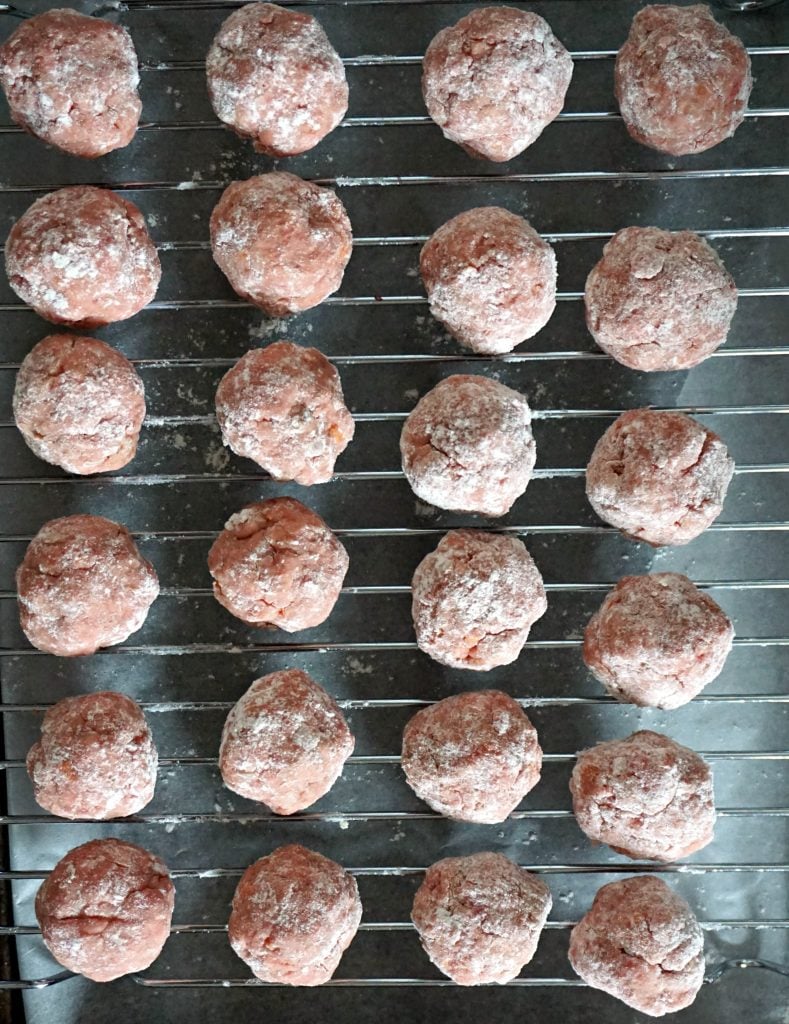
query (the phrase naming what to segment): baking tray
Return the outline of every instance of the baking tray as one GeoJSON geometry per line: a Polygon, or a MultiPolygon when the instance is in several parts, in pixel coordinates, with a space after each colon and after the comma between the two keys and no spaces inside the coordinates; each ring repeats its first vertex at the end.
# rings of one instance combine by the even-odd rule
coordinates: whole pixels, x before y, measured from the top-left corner
{"type": "MultiPolygon", "coordinates": [[[[136,461],[110,478],[73,479],[34,458],[10,422],[14,368],[49,328],[0,283],[0,673],[7,781],[8,881],[14,909],[2,928],[16,953],[24,1000],[15,1017],[35,1024],[261,1017],[280,1021],[490,1021],[531,1012],[547,1022],[633,1022],[640,1015],[577,981],[565,957],[569,932],[601,884],[637,870],[658,870],[692,903],[704,925],[709,968],[732,959],[787,960],[787,677],[789,673],[789,361],[789,142],[789,4],[755,15],[718,14],[751,48],[755,81],[750,114],[733,139],[698,157],[674,159],[633,144],[613,110],[612,59],[639,4],[633,0],[555,0],[527,5],[545,17],[577,60],[565,112],[524,155],[504,166],[473,161],[428,122],[419,94],[420,56],[436,31],[472,9],[470,4],[365,2],[301,4],[319,18],[347,63],[352,98],[347,121],[312,152],[277,165],[336,187],[353,222],[356,245],[341,291],[322,306],[288,321],[270,320],[237,299],[213,264],[207,242],[207,219],[225,183],[274,166],[215,122],[204,88],[203,60],[209,41],[234,4],[209,0],[134,0],[102,7],[131,30],[142,62],[143,127],[130,147],[93,163],[66,157],[10,127],[6,109],[0,111],[0,227],[2,234],[39,194],[68,183],[94,182],[122,189],[146,213],[165,271],[156,302],[130,321],[96,332],[136,361],[145,382],[149,413],[136,461]],[[490,524],[429,509],[416,501],[399,470],[398,437],[404,416],[438,379],[455,372],[483,372],[525,392],[534,408],[539,467],[525,495],[495,527],[522,535],[546,579],[550,604],[517,664],[482,675],[446,670],[414,650],[408,586],[416,563],[450,526],[490,524]],[[691,372],[648,376],[628,371],[597,351],[583,324],[581,291],[607,236],[629,223],[695,229],[707,235],[737,280],[742,296],[727,345],[691,372]],[[486,359],[465,356],[429,317],[417,270],[419,245],[442,221],[468,207],[495,202],[527,216],[558,251],[560,302],[547,328],[510,357],[486,359]],[[653,551],[601,526],[583,497],[583,468],[595,441],[620,410],[647,404],[690,411],[724,437],[738,464],[722,517],[688,547],[653,551]],[[27,541],[47,518],[80,511],[107,515],[130,526],[164,587],[143,629],[120,647],[83,660],[56,659],[31,650],[18,630],[13,575],[27,541]],[[100,834],[119,836],[152,848],[173,868],[177,889],[175,932],[158,961],[144,974],[105,986],[62,975],[34,932],[33,897],[43,875],[68,848],[100,834]],[[687,707],[668,713],[612,704],[585,670],[578,649],[583,626],[609,586],[623,573],[683,571],[709,590],[735,620],[738,637],[723,674],[687,707]],[[714,842],[682,865],[638,865],[584,839],[571,816],[567,781],[577,749],[642,727],[662,730],[710,757],[721,815],[714,842]],[[337,364],[358,429],[332,483],[309,489],[275,483],[224,449],[212,415],[217,379],[247,348],[282,337],[318,346],[337,364]],[[465,825],[430,815],[405,784],[397,759],[402,725],[422,703],[487,685],[521,697],[547,752],[543,780],[508,821],[496,826],[465,825]],[[283,842],[304,842],[355,871],[364,901],[364,921],[333,982],[318,991],[257,985],[228,946],[224,929],[237,877],[248,864],[283,842]],[[430,965],[407,921],[422,868],[442,856],[493,848],[546,875],[555,905],[535,959],[513,985],[470,990],[455,988],[430,965]],[[223,789],[214,761],[226,711],[255,677],[286,665],[307,669],[342,702],[357,740],[355,754],[337,785],[311,812],[283,820],[223,789]],[[210,596],[205,553],[227,517],[245,502],[290,493],[315,508],[342,537],[352,560],[345,590],[328,623],[295,636],[256,631],[232,619],[210,596]],[[106,826],[54,821],[35,805],[22,762],[46,706],[65,695],[116,688],[144,703],[162,759],[156,798],[141,816],[106,826]]],[[[786,979],[754,968],[706,985],[682,1021],[783,1023],[789,996],[786,979]]],[[[0,14],[3,36],[16,23],[0,14]]],[[[26,2],[29,12],[57,5],[26,2]]]]}

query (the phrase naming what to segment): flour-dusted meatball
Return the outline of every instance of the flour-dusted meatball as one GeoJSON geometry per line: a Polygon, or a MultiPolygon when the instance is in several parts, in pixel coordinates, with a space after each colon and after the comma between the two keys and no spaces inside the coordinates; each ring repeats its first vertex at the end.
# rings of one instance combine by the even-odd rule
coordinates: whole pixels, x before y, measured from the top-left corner
{"type": "Polygon", "coordinates": [[[252,138],[256,150],[273,157],[293,156],[311,149],[339,124],[347,110],[348,90],[343,63],[318,22],[309,15],[267,3],[250,3],[233,12],[223,23],[208,52],[206,66],[209,96],[217,116],[242,136],[252,138]]]}
{"type": "Polygon", "coordinates": [[[693,1002],[704,980],[703,934],[691,908],[658,877],[642,875],[607,884],[598,890],[591,908],[571,932],[569,956],[573,969],[590,986],[610,994],[640,1012],[656,1017],[681,1010],[693,1002]]]}
{"type": "Polygon", "coordinates": [[[5,261],[9,283],[18,296],[45,319],[57,324],[88,328],[126,319],[134,315],[153,299],[161,277],[161,266],[142,214],[135,205],[109,189],[89,186],[72,186],[47,194],[35,201],[13,226],[6,242],[5,261]]]}
{"type": "Polygon", "coordinates": [[[536,14],[512,8],[482,7],[473,11],[451,26],[440,31],[428,46],[423,63],[422,88],[427,111],[447,138],[458,143],[472,156],[498,162],[511,160],[532,144],[561,111],[573,71],[573,62],[568,52],[556,38],[545,20],[536,14]]]}
{"type": "Polygon", "coordinates": [[[709,149],[732,135],[744,118],[752,85],[750,59],[742,42],[714,19],[708,6],[651,5],[641,9],[634,18],[627,40],[620,50],[615,65],[615,94],[628,132],[637,142],[673,155],[695,154],[709,149]]]}
{"type": "Polygon", "coordinates": [[[89,17],[68,8],[49,11],[23,21],[0,48],[0,83],[6,95],[13,120],[41,140],[77,157],[95,158],[127,145],[135,135],[142,106],[137,91],[139,81],[138,62],[132,39],[124,28],[96,17],[89,17]]]}
{"type": "Polygon", "coordinates": [[[621,854],[636,859],[676,861],[704,847],[712,840],[715,818],[712,775],[709,766],[698,754],[663,735],[649,731],[638,731],[625,739],[601,743],[579,754],[570,782],[574,812],[579,825],[590,839],[605,843],[621,854]]]}
{"type": "Polygon", "coordinates": [[[107,472],[123,467],[134,458],[146,410],[143,383],[131,363],[119,352],[102,341],[65,334],[47,336],[34,347],[22,362],[16,380],[13,398],[13,411],[16,424],[30,449],[41,459],[76,474],[107,472]]]}
{"type": "Polygon", "coordinates": [[[285,172],[273,172],[230,184],[211,214],[210,229],[214,259],[235,291],[243,298],[258,306],[271,316],[284,316],[316,306],[339,288],[352,250],[351,226],[344,207],[335,193],[285,172]]]}
{"type": "Polygon", "coordinates": [[[337,458],[354,436],[354,421],[345,404],[339,374],[325,356],[315,348],[305,348],[288,341],[280,341],[248,352],[223,377],[216,392],[216,411],[224,442],[238,455],[251,459],[279,480],[294,480],[304,486],[331,480],[337,458]]]}
{"type": "Polygon", "coordinates": [[[518,392],[490,379],[477,375],[453,375],[441,381],[421,399],[406,420],[401,434],[400,443],[403,470],[416,496],[429,504],[452,511],[476,512],[492,517],[505,515],[529,483],[536,458],[536,448],[531,429],[531,413],[526,398],[518,392]]]}
{"type": "Polygon", "coordinates": [[[536,334],[548,321],[555,307],[556,281],[556,260],[554,250],[537,233],[525,219],[499,207],[482,207],[467,211],[449,220],[432,235],[420,253],[420,270],[429,299],[431,312],[462,345],[478,353],[495,354],[509,352],[517,345],[536,334]]]}
{"type": "Polygon", "coordinates": [[[518,703],[502,691],[488,690],[454,695],[418,711],[407,724],[403,734],[402,766],[409,784],[418,796],[437,812],[454,819],[482,823],[503,822],[540,779],[542,752],[536,731],[518,703]]]}
{"type": "Polygon", "coordinates": [[[499,853],[485,852],[467,856],[442,859],[430,867],[415,897],[411,916],[428,957],[446,975],[460,985],[469,986],[493,983],[505,984],[518,976],[523,966],[531,961],[552,904],[550,890],[542,880],[499,853]]]}
{"type": "Polygon", "coordinates": [[[330,695],[303,671],[293,669],[274,672],[255,681],[230,711],[223,730],[219,758],[220,768],[225,786],[244,797],[264,803],[277,813],[287,815],[303,810],[328,792],[342,772],[343,765],[353,751],[354,739],[339,707],[330,695]]]}
{"type": "Polygon", "coordinates": [[[707,529],[719,515],[735,466],[723,441],[713,432],[685,414],[640,409],[625,412],[607,429],[594,448],[586,473],[586,493],[591,505],[600,518],[633,539],[657,546],[686,544],[707,529]]]}
{"type": "Polygon", "coordinates": [[[337,863],[300,845],[281,846],[251,865],[244,873],[235,892],[228,928],[230,945],[257,977],[266,982],[302,986],[317,986],[329,980],[339,964],[342,954],[354,938],[361,919],[362,907],[355,879],[337,863]]]}
{"type": "Polygon", "coordinates": [[[425,557],[415,571],[412,586],[412,613],[418,646],[433,659],[450,667],[484,671],[515,661],[527,639],[532,624],[545,613],[547,602],[541,574],[524,545],[517,537],[474,530],[452,530],[442,538],[435,551],[425,557]]]}
{"type": "Polygon", "coordinates": [[[731,648],[734,632],[730,619],[713,599],[703,593],[684,575],[673,573],[657,573],[648,575],[622,577],[587,625],[584,636],[583,656],[587,666],[617,700],[642,706],[672,709],[687,703],[720,673],[731,648]]]}
{"type": "Polygon", "coordinates": [[[16,577],[21,627],[31,644],[40,650],[60,656],[89,655],[101,648],[121,643],[142,626],[159,591],[158,578],[152,565],[142,557],[126,527],[99,516],[79,514],[48,521],[39,531],[28,546],[16,577]]]}
{"type": "Polygon", "coordinates": [[[232,614],[251,625],[276,627],[291,632],[317,626],[329,616],[340,593],[349,562],[346,550],[321,517],[295,499],[280,497],[249,505],[231,517],[209,551],[208,568],[214,580],[213,589],[216,599],[232,614]]]}
{"type": "Polygon", "coordinates": [[[715,251],[704,239],[689,231],[671,232],[652,227],[630,227],[617,232],[605,246],[602,257],[587,278],[585,294],[586,319],[589,329],[600,348],[624,365],[640,371],[663,371],[687,369],[700,363],[725,342],[730,324],[737,307],[737,287],[715,251]]]}
{"type": "Polygon", "coordinates": [[[158,957],[170,933],[175,891],[166,866],[150,852],[138,846],[112,838],[92,840],[69,851],[59,862],[39,888],[35,902],[35,910],[45,944],[55,959],[65,968],[99,982],[107,982],[122,976],[144,970],[158,957]]]}
{"type": "Polygon", "coordinates": [[[100,692],[63,699],[47,710],[42,723],[41,736],[28,753],[26,763],[37,804],[59,817],[104,820],[136,814],[153,799],[157,772],[157,754],[147,722],[139,705],[127,696],[116,692],[100,692]]]}

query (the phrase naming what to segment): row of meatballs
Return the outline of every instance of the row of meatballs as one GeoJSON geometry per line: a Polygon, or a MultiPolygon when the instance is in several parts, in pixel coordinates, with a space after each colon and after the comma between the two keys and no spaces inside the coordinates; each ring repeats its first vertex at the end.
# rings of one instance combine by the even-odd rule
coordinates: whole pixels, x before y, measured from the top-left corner
{"type": "MultiPolygon", "coordinates": [[[[529,147],[561,112],[574,69],[571,56],[541,16],[512,7],[481,7],[438,33],[427,48],[422,65],[422,90],[427,111],[446,136],[476,158],[497,162],[509,161],[529,147]]],[[[232,13],[221,26],[205,58],[208,93],[217,117],[268,156],[280,158],[310,150],[339,125],[347,110],[349,92],[343,63],[319,23],[309,15],[266,3],[251,3],[232,13]]],[[[628,132],[637,142],[674,155],[701,153],[732,135],[745,116],[752,85],[750,61],[742,42],[714,19],[707,6],[653,5],[639,10],[617,58],[614,73],[616,98],[628,132]]],[[[67,9],[47,12],[23,23],[0,48],[0,79],[14,120],[42,140],[80,157],[97,157],[130,143],[137,129],[140,113],[138,59],[127,30],[67,9]]]]}

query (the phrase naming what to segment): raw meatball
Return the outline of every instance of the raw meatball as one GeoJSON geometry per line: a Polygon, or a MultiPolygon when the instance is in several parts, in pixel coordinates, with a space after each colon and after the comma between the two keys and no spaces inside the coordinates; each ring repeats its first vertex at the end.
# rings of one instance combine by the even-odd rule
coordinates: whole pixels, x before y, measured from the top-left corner
{"type": "Polygon", "coordinates": [[[355,879],[337,863],[299,845],[287,845],[254,862],[244,873],[235,892],[228,928],[229,941],[237,955],[246,962],[256,976],[266,982],[315,987],[329,980],[338,966],[342,954],[354,938],[361,919],[362,907],[355,879]]]}
{"type": "Polygon", "coordinates": [[[303,671],[294,669],[275,672],[256,680],[230,711],[223,730],[219,760],[223,781],[228,788],[247,798],[264,803],[278,814],[289,815],[306,808],[328,792],[341,773],[344,763],[353,751],[354,740],[340,709],[332,697],[303,671]]]}
{"type": "Polygon", "coordinates": [[[33,348],[23,361],[17,375],[13,399],[14,419],[28,446],[41,459],[76,474],[90,474],[120,469],[134,458],[146,410],[143,383],[131,363],[119,352],[100,340],[64,334],[47,336],[33,348]]]}
{"type": "Polygon", "coordinates": [[[719,516],[735,465],[721,438],[685,414],[640,409],[625,412],[606,431],[595,446],[586,473],[586,494],[599,517],[633,539],[657,546],[686,544],[702,533],[719,516]]]}
{"type": "Polygon", "coordinates": [[[502,691],[490,690],[455,695],[420,710],[407,724],[403,734],[402,766],[410,787],[434,810],[453,819],[482,823],[503,822],[539,780],[543,755],[536,731],[518,703],[502,691]]]}
{"type": "Polygon", "coordinates": [[[460,144],[472,156],[498,162],[508,161],[530,146],[561,111],[573,71],[573,60],[545,21],[536,14],[512,8],[483,7],[473,11],[455,24],[439,32],[429,45],[423,61],[422,89],[427,110],[447,138],[460,144]]]}
{"type": "Polygon", "coordinates": [[[552,904],[550,890],[542,880],[498,853],[484,852],[468,856],[443,859],[429,867],[414,900],[411,916],[427,955],[440,970],[459,985],[468,986],[492,983],[504,984],[517,977],[523,966],[531,961],[552,904]]]}
{"type": "Polygon", "coordinates": [[[252,138],[256,150],[273,157],[293,156],[311,149],[339,124],[347,110],[348,90],[343,63],[318,22],[309,15],[266,3],[251,3],[234,12],[224,21],[209,50],[206,63],[209,96],[216,115],[242,136],[252,138]]]}
{"type": "Polygon", "coordinates": [[[584,637],[583,656],[587,665],[611,695],[618,700],[642,706],[672,709],[687,703],[720,673],[732,645],[734,633],[732,623],[717,603],[701,591],[684,575],[673,573],[656,573],[651,575],[621,578],[587,626],[584,637]]]}
{"type": "Polygon", "coordinates": [[[27,770],[32,782],[37,803],[46,810],[61,817],[103,820],[136,814],[153,799],[157,772],[157,754],[146,719],[138,704],[125,695],[115,692],[101,692],[63,699],[47,710],[42,723],[41,737],[31,748],[27,756],[27,770]]]}
{"type": "Polygon", "coordinates": [[[509,352],[517,345],[536,334],[549,320],[555,307],[556,281],[556,260],[554,252],[525,219],[499,207],[482,207],[467,211],[451,219],[433,234],[421,251],[420,270],[429,299],[431,313],[467,348],[482,354],[499,354],[509,352]]]}
{"type": "Polygon", "coordinates": [[[138,846],[112,838],[91,841],[73,849],[62,858],[40,887],[36,896],[35,910],[45,944],[56,960],[64,967],[98,982],[104,982],[146,969],[159,955],[169,935],[174,903],[174,887],[165,865],[151,853],[138,846]]]}
{"type": "Polygon", "coordinates": [[[339,288],[352,250],[351,226],[343,205],[335,193],[285,172],[273,172],[230,184],[212,212],[210,223],[211,240],[214,259],[236,292],[272,316],[285,316],[316,306],[339,288]]]}
{"type": "Polygon", "coordinates": [[[477,375],[453,375],[441,381],[420,400],[405,422],[400,440],[403,470],[414,492],[422,501],[449,511],[476,512],[489,516],[503,516],[529,484],[536,457],[536,449],[531,430],[531,414],[527,400],[523,395],[493,380],[477,375]]]}
{"type": "Polygon", "coordinates": [[[151,564],[142,557],[126,527],[99,516],[80,514],[51,520],[44,525],[29,544],[16,576],[21,627],[31,644],[40,650],[60,656],[89,655],[101,648],[119,644],[142,627],[151,605],[159,593],[158,577],[151,564]]]}
{"type": "Polygon", "coordinates": [[[603,257],[590,273],[586,283],[585,300],[587,325],[598,345],[621,364],[640,371],[663,371],[687,369],[700,363],[725,342],[730,323],[737,307],[737,288],[712,246],[690,231],[671,232],[652,227],[630,227],[617,232],[604,248],[603,257]]]}
{"type": "Polygon", "coordinates": [[[135,205],[108,189],[89,186],[71,186],[45,195],[34,202],[12,227],[5,248],[6,271],[12,289],[43,318],[57,324],[88,328],[126,319],[134,315],[153,299],[161,277],[161,266],[142,214],[135,205]]]}
{"type": "Polygon", "coordinates": [[[66,152],[79,157],[95,158],[128,145],[135,135],[141,110],[137,88],[139,83],[138,60],[131,37],[124,28],[97,17],[89,17],[70,9],[49,11],[23,21],[0,48],[0,82],[7,98],[12,119],[32,134],[66,152]]]}
{"type": "Polygon", "coordinates": [[[591,908],[571,932],[569,956],[573,969],[590,986],[608,993],[640,1012],[656,1017],[683,1009],[693,1002],[703,982],[705,966],[702,931],[688,904],[658,877],[642,875],[607,884],[598,890],[591,908]]]}
{"type": "Polygon", "coordinates": [[[628,132],[637,142],[673,155],[693,154],[709,149],[732,135],[744,118],[752,85],[750,59],[741,41],[715,20],[706,5],[690,6],[654,5],[645,7],[635,15],[628,38],[618,54],[615,66],[615,94],[628,132]]]}
{"type": "Polygon", "coordinates": [[[545,613],[547,602],[541,575],[523,543],[517,537],[472,530],[453,530],[444,535],[435,551],[424,558],[414,573],[412,588],[412,612],[418,646],[433,659],[450,667],[484,671],[516,661],[527,639],[531,625],[545,613]]]}
{"type": "Polygon", "coordinates": [[[712,776],[709,766],[698,754],[665,736],[649,731],[638,731],[625,739],[601,743],[579,754],[570,782],[574,812],[579,825],[590,839],[605,843],[621,854],[636,859],[676,861],[704,847],[712,840],[715,818],[712,776]]]}
{"type": "Polygon", "coordinates": [[[336,459],[354,436],[354,421],[345,404],[339,374],[323,354],[314,348],[304,348],[286,340],[247,352],[223,378],[216,393],[216,411],[224,442],[239,456],[250,458],[278,480],[294,480],[304,486],[331,480],[336,459]]]}
{"type": "Polygon", "coordinates": [[[208,568],[214,579],[213,589],[216,599],[237,618],[254,626],[272,626],[291,632],[317,626],[329,616],[340,593],[349,562],[345,548],[320,517],[295,499],[280,497],[249,505],[231,517],[209,551],[208,568]]]}

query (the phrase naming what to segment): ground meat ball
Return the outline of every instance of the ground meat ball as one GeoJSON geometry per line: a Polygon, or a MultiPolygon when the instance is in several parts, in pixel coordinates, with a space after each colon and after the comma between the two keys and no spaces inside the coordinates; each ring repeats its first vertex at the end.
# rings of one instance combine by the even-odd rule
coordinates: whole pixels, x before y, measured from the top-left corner
{"type": "Polygon", "coordinates": [[[455,24],[439,32],[428,46],[423,63],[422,90],[428,112],[447,138],[460,144],[472,156],[498,162],[511,160],[532,144],[561,111],[573,71],[572,59],[545,21],[536,14],[512,8],[483,7],[473,11],[455,24]]]}
{"type": "Polygon", "coordinates": [[[107,838],[90,841],[73,849],[62,858],[40,887],[36,897],[35,910],[45,944],[56,960],[64,967],[98,982],[104,982],[146,969],[158,957],[169,935],[174,903],[174,887],[165,865],[144,848],[115,839],[107,838]]]}
{"type": "Polygon", "coordinates": [[[411,916],[427,955],[440,970],[458,984],[468,986],[492,983],[504,984],[517,977],[523,966],[531,961],[552,904],[549,887],[537,877],[498,853],[484,852],[468,856],[443,859],[429,867],[414,900],[411,916]]]}
{"type": "Polygon", "coordinates": [[[671,861],[679,860],[706,846],[712,840],[715,818],[712,776],[709,766],[698,754],[665,736],[649,731],[638,731],[625,739],[601,743],[579,754],[570,782],[574,812],[579,825],[590,839],[605,843],[619,853],[632,858],[671,861]]]}
{"type": "Polygon", "coordinates": [[[230,184],[211,214],[210,229],[214,259],[236,292],[272,316],[284,316],[316,306],[339,288],[352,250],[351,226],[343,205],[333,191],[318,186],[285,172],[273,172],[230,184]]]}
{"type": "Polygon", "coordinates": [[[543,755],[536,731],[518,703],[502,691],[489,690],[455,695],[420,710],[407,724],[403,734],[402,766],[409,784],[418,796],[434,810],[453,819],[482,823],[503,822],[539,780],[543,755]]]}
{"type": "Polygon", "coordinates": [[[146,719],[139,705],[119,692],[100,692],[63,699],[47,710],[42,723],[41,737],[31,748],[27,756],[27,770],[32,782],[37,803],[46,810],[61,817],[103,820],[136,814],[153,799],[157,772],[157,754],[146,719]]]}
{"type": "Polygon", "coordinates": [[[715,20],[706,5],[690,6],[654,5],[645,7],[636,14],[627,40],[619,52],[615,66],[615,93],[627,130],[637,142],[673,155],[693,154],[709,149],[732,135],[744,118],[752,85],[750,59],[741,41],[715,20]]]}
{"type": "Polygon", "coordinates": [[[340,709],[330,695],[303,671],[293,669],[275,672],[256,680],[230,711],[223,730],[219,760],[223,781],[228,788],[247,798],[264,803],[277,813],[287,815],[303,810],[328,792],[342,772],[343,765],[353,751],[354,740],[340,709]]]}
{"type": "Polygon", "coordinates": [[[507,352],[534,335],[547,323],[555,307],[556,279],[556,260],[554,252],[525,219],[499,207],[483,207],[470,210],[451,219],[433,234],[421,251],[420,268],[429,299],[431,313],[467,348],[482,354],[498,354],[507,352]]]}
{"type": "Polygon", "coordinates": [[[46,337],[33,348],[23,361],[17,375],[13,399],[14,419],[28,446],[41,459],[76,474],[89,474],[120,469],[134,458],[146,410],[143,383],[131,363],[119,352],[100,340],[58,334],[46,337]]]}
{"type": "Polygon", "coordinates": [[[633,539],[657,546],[686,544],[700,534],[719,516],[735,466],[721,438],[685,414],[638,409],[625,412],[606,431],[595,446],[586,473],[586,494],[599,517],[633,539]]]}
{"type": "Polygon", "coordinates": [[[18,296],[46,320],[74,327],[91,328],[131,317],[153,300],[161,275],[161,265],[141,212],[130,202],[108,189],[74,185],[46,195],[35,201],[14,225],[8,237],[5,250],[6,270],[10,284],[18,296]]]}
{"type": "Polygon", "coordinates": [[[124,28],[96,17],[89,17],[70,9],[52,10],[23,21],[0,48],[0,83],[6,95],[13,120],[39,139],[75,156],[94,158],[128,145],[136,131],[142,106],[137,91],[139,80],[137,55],[131,38],[124,28]]]}
{"type": "Polygon", "coordinates": [[[228,928],[229,940],[234,950],[258,978],[266,982],[302,986],[317,986],[329,980],[338,966],[342,954],[354,938],[361,919],[362,907],[356,882],[339,864],[299,845],[287,845],[256,861],[246,870],[235,892],[228,928]]]}
{"type": "Polygon", "coordinates": [[[702,931],[688,904],[657,877],[642,875],[607,884],[598,890],[591,908],[571,932],[569,956],[573,969],[590,986],[608,993],[640,1012],[656,1017],[681,1010],[693,1002],[703,982],[705,966],[702,931]]]}
{"type": "Polygon", "coordinates": [[[309,15],[266,3],[251,3],[234,12],[224,21],[209,50],[206,63],[209,96],[216,115],[242,136],[252,138],[256,150],[273,157],[293,156],[311,149],[339,124],[347,110],[348,90],[343,64],[319,23],[309,15]]]}
{"type": "Polygon", "coordinates": [[[593,269],[586,282],[585,300],[587,325],[599,347],[623,365],[642,371],[663,371],[687,369],[700,363],[725,342],[730,324],[737,307],[737,288],[712,246],[690,231],[671,232],[652,227],[629,227],[616,233],[604,248],[603,257],[593,269]]]}
{"type": "Polygon", "coordinates": [[[336,459],[354,436],[354,421],[345,404],[339,374],[326,357],[315,348],[304,348],[287,341],[281,341],[245,354],[223,378],[216,393],[216,410],[224,441],[237,455],[251,459],[278,480],[294,480],[304,486],[331,480],[336,459]]]}
{"type": "Polygon", "coordinates": [[[214,579],[213,592],[218,601],[235,616],[251,625],[276,627],[291,632],[317,626],[329,616],[340,593],[348,565],[348,557],[344,547],[320,517],[295,499],[282,497],[248,505],[230,518],[209,552],[208,567],[214,579]]]}
{"type": "Polygon", "coordinates": [[[732,645],[734,633],[732,623],[717,603],[699,590],[686,576],[674,573],[658,573],[642,576],[621,578],[587,626],[584,637],[583,656],[587,666],[617,700],[642,706],[672,709],[687,703],[720,673],[732,645]]]}
{"type": "Polygon", "coordinates": [[[424,502],[450,511],[476,512],[489,516],[503,516],[525,490],[531,476],[536,457],[536,449],[531,430],[531,414],[526,398],[519,393],[493,380],[477,375],[453,375],[441,381],[420,400],[405,422],[400,440],[403,470],[415,494],[424,502]]]}
{"type": "Polygon", "coordinates": [[[435,551],[426,556],[415,571],[412,587],[412,613],[418,646],[433,659],[450,667],[484,671],[516,661],[527,639],[531,625],[545,613],[547,602],[541,575],[523,543],[517,537],[472,530],[453,530],[444,536],[435,551]]]}
{"type": "Polygon", "coordinates": [[[150,563],[141,556],[128,530],[123,526],[99,516],[81,514],[51,520],[43,526],[29,544],[16,576],[21,627],[31,644],[40,650],[60,656],[89,655],[101,648],[121,643],[143,625],[149,609],[159,592],[157,575],[150,563]]]}

